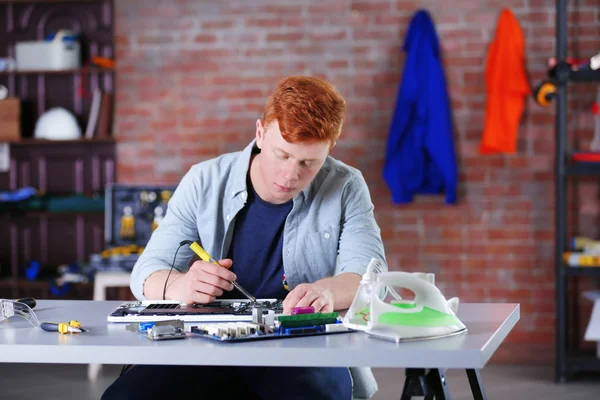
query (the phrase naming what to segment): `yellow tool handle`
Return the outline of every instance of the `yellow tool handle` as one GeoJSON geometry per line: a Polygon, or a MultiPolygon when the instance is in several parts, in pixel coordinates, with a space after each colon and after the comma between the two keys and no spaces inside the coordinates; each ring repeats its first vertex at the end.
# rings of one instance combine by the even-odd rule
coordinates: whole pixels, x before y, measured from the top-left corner
{"type": "Polygon", "coordinates": [[[69,324],[63,322],[58,324],[57,331],[64,334],[69,333],[69,324]]]}
{"type": "MultiPolygon", "coordinates": [[[[217,261],[210,256],[197,242],[193,242],[189,245],[191,250],[199,256],[203,261],[212,263],[221,266],[217,261]]],[[[254,302],[256,302],[256,298],[252,295],[240,285],[236,281],[231,281],[232,285],[236,288],[249,299],[254,302]]]]}
{"type": "Polygon", "coordinates": [[[195,242],[194,241],[191,245],[190,243],[190,248],[204,261],[213,263],[219,265],[217,261],[212,258],[200,245],[195,242]]]}
{"type": "Polygon", "coordinates": [[[41,324],[41,329],[46,330],[44,331],[52,332],[56,331],[63,334],[72,333],[78,333],[84,331],[81,327],[80,321],[72,320],[68,323],[64,322],[57,323],[45,322],[41,324]]]}

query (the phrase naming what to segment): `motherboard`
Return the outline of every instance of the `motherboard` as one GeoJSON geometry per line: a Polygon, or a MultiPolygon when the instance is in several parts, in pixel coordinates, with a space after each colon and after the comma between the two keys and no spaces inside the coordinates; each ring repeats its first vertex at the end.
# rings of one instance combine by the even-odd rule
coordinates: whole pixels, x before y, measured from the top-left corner
{"type": "Polygon", "coordinates": [[[187,321],[197,322],[228,321],[248,321],[252,320],[253,309],[260,308],[264,314],[278,315],[283,313],[282,301],[275,299],[258,299],[256,303],[243,299],[238,300],[220,300],[207,304],[200,304],[188,305],[184,303],[173,301],[136,301],[124,302],[111,312],[108,317],[108,322],[135,322],[163,320],[177,318],[187,321]]]}

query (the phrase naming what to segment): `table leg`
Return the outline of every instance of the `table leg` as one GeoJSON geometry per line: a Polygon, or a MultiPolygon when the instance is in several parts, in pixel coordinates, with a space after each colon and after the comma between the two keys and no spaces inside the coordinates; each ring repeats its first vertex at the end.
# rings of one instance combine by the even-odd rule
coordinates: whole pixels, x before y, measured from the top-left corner
{"type": "Polygon", "coordinates": [[[442,369],[431,369],[427,375],[427,379],[428,383],[432,390],[430,397],[425,396],[425,399],[430,400],[436,399],[437,400],[450,400],[450,396],[446,382],[446,378],[442,369]]]}
{"type": "Polygon", "coordinates": [[[102,364],[89,364],[88,367],[88,380],[92,382],[98,381],[97,380],[98,376],[102,367],[102,364]]]}
{"type": "Polygon", "coordinates": [[[479,369],[466,369],[467,374],[471,389],[473,394],[473,398],[476,400],[487,400],[487,396],[485,391],[483,387],[479,369]]]}
{"type": "Polygon", "coordinates": [[[406,378],[401,398],[401,400],[409,400],[414,396],[424,396],[426,400],[450,400],[450,395],[446,383],[444,372],[440,369],[412,369],[410,368],[405,370],[406,378]]]}
{"type": "Polygon", "coordinates": [[[427,382],[425,376],[425,369],[405,369],[405,381],[402,394],[401,396],[401,400],[410,400],[414,396],[425,396],[428,390],[427,386],[427,382]]]}

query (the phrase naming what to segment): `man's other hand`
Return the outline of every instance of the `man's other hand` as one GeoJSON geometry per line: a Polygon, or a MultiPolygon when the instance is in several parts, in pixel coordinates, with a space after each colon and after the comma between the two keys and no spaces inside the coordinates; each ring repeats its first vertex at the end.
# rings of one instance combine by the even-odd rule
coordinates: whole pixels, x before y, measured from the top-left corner
{"type": "Polygon", "coordinates": [[[302,307],[313,306],[316,312],[332,312],[334,309],[335,299],[332,291],[321,287],[316,284],[309,284],[305,283],[297,286],[287,295],[283,303],[283,312],[286,314],[290,314],[292,309],[296,307],[302,307]]]}
{"type": "Polygon", "coordinates": [[[230,291],[234,288],[231,282],[237,279],[235,274],[227,269],[233,264],[230,259],[218,260],[219,265],[198,260],[194,262],[187,272],[167,287],[167,299],[171,299],[184,302],[187,304],[195,304],[193,303],[206,304],[212,302],[218,297],[222,295],[224,291],[230,291]]]}

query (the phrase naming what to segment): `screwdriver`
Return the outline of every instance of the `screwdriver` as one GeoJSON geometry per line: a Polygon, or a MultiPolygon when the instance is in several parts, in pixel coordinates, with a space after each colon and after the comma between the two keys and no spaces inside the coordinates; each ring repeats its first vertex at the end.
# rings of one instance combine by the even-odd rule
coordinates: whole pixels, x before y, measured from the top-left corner
{"type": "Polygon", "coordinates": [[[87,332],[87,330],[81,327],[80,321],[72,320],[67,323],[65,322],[57,323],[47,322],[43,322],[40,327],[43,330],[49,332],[59,332],[63,334],[72,333],[78,333],[87,332]]]}
{"type": "MultiPolygon", "coordinates": [[[[196,242],[190,242],[190,247],[203,261],[212,263],[217,265],[221,265],[213,258],[196,242]]],[[[235,281],[231,281],[232,285],[254,303],[256,303],[256,298],[253,296],[251,294],[235,281]]]]}

